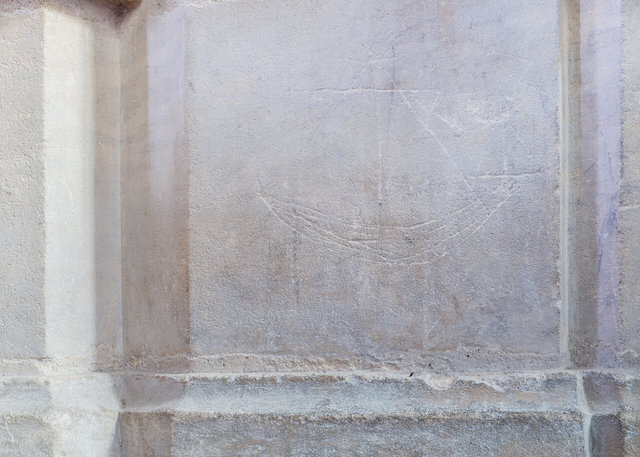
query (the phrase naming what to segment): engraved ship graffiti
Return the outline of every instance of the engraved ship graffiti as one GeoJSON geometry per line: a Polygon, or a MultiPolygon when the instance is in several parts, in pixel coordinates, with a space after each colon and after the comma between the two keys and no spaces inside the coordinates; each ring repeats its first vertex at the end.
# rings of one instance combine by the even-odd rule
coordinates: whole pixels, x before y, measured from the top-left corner
{"type": "Polygon", "coordinates": [[[397,225],[371,224],[348,221],[335,216],[294,202],[284,201],[270,195],[260,194],[259,196],[275,217],[288,227],[312,240],[335,248],[356,251],[366,259],[375,262],[406,264],[419,264],[428,262],[438,255],[443,255],[453,244],[468,238],[482,228],[501,206],[505,204],[521,186],[527,175],[497,175],[490,178],[496,182],[496,190],[498,197],[489,202],[484,202],[480,198],[473,196],[468,203],[443,217],[409,225],[397,225]]]}
{"type": "MultiPolygon", "coordinates": [[[[480,230],[492,217],[522,186],[532,176],[543,172],[543,170],[513,174],[505,169],[503,173],[467,176],[440,138],[423,116],[459,136],[462,132],[461,128],[435,111],[410,100],[409,91],[401,89],[393,74],[386,74],[390,88],[385,89],[386,93],[398,95],[401,106],[408,110],[420,129],[433,141],[434,149],[440,156],[440,163],[447,163],[456,178],[450,176],[461,196],[462,205],[448,213],[437,215],[411,225],[364,223],[360,221],[351,221],[293,201],[281,199],[274,195],[261,191],[258,195],[274,216],[286,226],[313,241],[325,244],[327,248],[354,251],[368,261],[409,265],[428,263],[438,256],[444,255],[452,246],[466,240],[480,230]],[[475,187],[482,182],[480,191],[475,187]]],[[[489,124],[502,122],[504,113],[500,113],[497,120],[479,119],[484,129],[489,124]]],[[[371,89],[361,89],[363,94],[371,89]]]]}

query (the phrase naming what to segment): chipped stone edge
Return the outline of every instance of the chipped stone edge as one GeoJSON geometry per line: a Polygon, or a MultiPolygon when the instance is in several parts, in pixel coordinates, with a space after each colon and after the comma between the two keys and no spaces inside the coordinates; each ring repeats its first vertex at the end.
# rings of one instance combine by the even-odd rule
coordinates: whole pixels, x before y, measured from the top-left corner
{"type": "Polygon", "coordinates": [[[0,17],[5,16],[16,16],[30,13],[43,8],[47,8],[58,11],[62,13],[95,23],[102,24],[116,29],[125,16],[139,6],[141,0],[3,0],[0,4],[0,17]]]}

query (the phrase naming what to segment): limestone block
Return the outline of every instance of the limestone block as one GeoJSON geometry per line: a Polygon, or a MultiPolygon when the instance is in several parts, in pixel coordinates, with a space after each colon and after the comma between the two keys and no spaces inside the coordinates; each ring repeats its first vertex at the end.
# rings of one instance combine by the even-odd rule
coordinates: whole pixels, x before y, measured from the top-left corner
{"type": "Polygon", "coordinates": [[[562,2],[562,36],[561,45],[563,49],[561,122],[562,134],[563,179],[561,188],[564,220],[562,233],[564,300],[567,305],[569,352],[572,365],[583,368],[618,366],[622,350],[619,321],[621,308],[619,296],[620,272],[618,262],[620,242],[617,229],[620,177],[621,133],[619,120],[621,115],[622,27],[622,13],[620,0],[587,0],[562,2]]]}
{"type": "Polygon", "coordinates": [[[168,375],[138,374],[125,376],[123,380],[123,401],[128,412],[178,412],[207,414],[269,414],[313,416],[351,414],[404,415],[411,414],[427,415],[436,412],[486,411],[515,412],[578,412],[576,376],[568,373],[516,375],[489,375],[453,376],[431,373],[417,373],[393,374],[360,372],[332,374],[216,374],[168,375]]]}
{"type": "Polygon", "coordinates": [[[124,378],[123,389],[125,410],[120,422],[124,454],[159,456],[208,455],[466,455],[496,455],[515,456],[552,455],[581,456],[583,447],[582,417],[578,405],[576,376],[569,373],[516,375],[451,376],[425,373],[391,374],[361,372],[333,374],[232,374],[168,375],[136,374],[124,378]]]}
{"type": "Polygon", "coordinates": [[[124,414],[123,423],[131,426],[123,436],[132,455],[175,456],[248,456],[252,455],[279,456],[307,455],[330,456],[348,455],[359,456],[405,455],[410,456],[438,455],[450,457],[459,457],[472,455],[483,456],[525,457],[534,456],[584,456],[581,417],[569,414],[536,414],[524,416],[519,414],[412,417],[392,416],[388,417],[364,416],[309,418],[298,416],[261,416],[225,415],[213,416],[189,414],[157,415],[143,414],[124,414]]]}
{"type": "Polygon", "coordinates": [[[42,130],[43,118],[42,106],[43,76],[41,67],[43,59],[43,14],[37,11],[22,15],[0,15],[0,135],[0,210],[3,215],[3,222],[0,226],[0,241],[3,253],[0,257],[0,331],[3,336],[0,340],[0,356],[4,358],[37,357],[45,355],[44,305],[44,255],[45,249],[44,216],[44,182],[42,130]]]}
{"type": "Polygon", "coordinates": [[[637,267],[638,251],[640,210],[640,123],[637,107],[640,102],[640,74],[638,67],[640,60],[637,43],[640,38],[640,5],[636,2],[624,1],[623,44],[623,80],[622,143],[623,144],[621,188],[620,229],[623,244],[620,250],[620,259],[622,282],[621,290],[622,312],[620,323],[625,343],[624,360],[636,366],[640,360],[639,354],[640,348],[640,313],[637,306],[640,280],[640,271],[637,267]]]}
{"type": "Polygon", "coordinates": [[[634,456],[640,454],[640,415],[637,411],[634,413],[622,413],[622,431],[624,435],[624,456],[634,456]]]}
{"type": "Polygon", "coordinates": [[[638,227],[640,220],[640,206],[634,206],[621,207],[619,222],[623,247],[620,252],[621,274],[622,278],[621,297],[623,304],[621,321],[623,326],[626,345],[623,359],[635,365],[639,361],[640,339],[640,313],[638,313],[637,300],[639,289],[640,270],[638,266],[640,235],[638,227]]]}
{"type": "MultiPolygon", "coordinates": [[[[107,73],[119,62],[109,55],[96,55],[96,50],[105,50],[100,45],[100,29],[87,21],[48,9],[45,13],[45,52],[44,73],[45,77],[44,106],[45,115],[44,132],[46,151],[44,166],[47,186],[46,213],[47,244],[46,249],[46,312],[48,331],[48,351],[50,355],[60,357],[92,357],[97,345],[97,306],[103,306],[107,309],[117,303],[100,303],[97,274],[113,274],[107,268],[99,273],[95,269],[101,265],[97,261],[102,249],[111,251],[111,246],[100,246],[95,227],[100,226],[100,235],[106,227],[117,227],[111,231],[119,238],[118,220],[99,220],[96,206],[106,198],[96,179],[104,170],[98,154],[114,154],[117,150],[113,141],[108,151],[99,133],[100,128],[112,130],[113,122],[97,117],[102,112],[97,109],[100,93],[96,88],[98,69],[95,64],[99,58],[107,73]]],[[[112,203],[118,203],[117,187],[111,187],[112,203]]],[[[117,273],[120,264],[116,261],[111,263],[117,273]]],[[[108,212],[102,211],[101,216],[109,216],[108,212]]],[[[112,173],[119,169],[111,166],[112,173]]],[[[99,179],[109,179],[107,174],[99,179]]],[[[111,180],[118,180],[116,174],[111,180]]]]}
{"type": "Polygon", "coordinates": [[[0,415],[3,425],[0,429],[0,456],[5,457],[53,457],[53,434],[49,425],[43,420],[35,417],[13,416],[8,416],[0,415]]]}
{"type": "Polygon", "coordinates": [[[3,377],[0,383],[0,410],[3,415],[42,415],[51,403],[51,393],[43,379],[3,377]]]}
{"type": "Polygon", "coordinates": [[[0,240],[5,251],[0,262],[0,324],[5,337],[0,340],[3,370],[20,371],[42,369],[46,363],[73,365],[113,364],[121,351],[120,231],[119,146],[119,63],[116,31],[107,23],[72,15],[54,8],[27,8],[0,15],[0,29],[2,44],[0,138],[0,151],[3,170],[0,179],[0,204],[7,219],[0,228],[0,240]]]}
{"type": "Polygon", "coordinates": [[[0,405],[0,456],[23,456],[118,457],[117,419],[120,400],[110,375],[70,374],[90,368],[119,365],[121,345],[119,182],[119,71],[117,35],[111,23],[62,8],[13,2],[13,11],[4,4],[0,14],[0,148],[0,206],[4,217],[0,232],[3,254],[0,258],[0,405]]]}
{"type": "Polygon", "coordinates": [[[638,138],[638,3],[634,0],[497,0],[488,5],[469,0],[186,1],[145,1],[135,9],[117,0],[5,1],[0,6],[0,207],[5,218],[0,234],[0,362],[0,456],[172,457],[230,455],[631,456],[639,455],[640,380],[629,367],[638,361],[640,320],[637,306],[640,245],[638,138]]]}
{"type": "Polygon", "coordinates": [[[637,411],[633,412],[623,412],[618,415],[613,415],[595,416],[591,418],[590,435],[590,443],[591,457],[630,457],[638,455],[640,448],[639,432],[640,418],[637,411]]]}
{"type": "Polygon", "coordinates": [[[591,418],[590,429],[590,457],[624,457],[624,438],[621,424],[619,418],[614,415],[608,415],[606,416],[595,416],[591,418]]]}
{"type": "Polygon", "coordinates": [[[560,347],[558,152],[557,3],[551,0],[493,2],[491,8],[472,2],[357,2],[336,0],[313,5],[284,2],[204,3],[188,10],[188,115],[190,171],[189,204],[189,277],[190,347],[196,366],[211,369],[249,369],[253,367],[404,367],[432,365],[443,369],[558,366],[560,347]]]}
{"type": "Polygon", "coordinates": [[[608,456],[634,456],[638,454],[638,420],[640,409],[640,379],[632,374],[590,372],[583,377],[581,393],[583,397],[582,404],[589,424],[588,429],[589,448],[591,457],[608,456]]]}
{"type": "Polygon", "coordinates": [[[558,94],[557,65],[557,6],[555,1],[501,2],[488,9],[470,3],[374,2],[356,3],[337,0],[313,7],[279,2],[202,3],[159,8],[144,4],[122,22],[123,140],[123,247],[125,343],[129,364],[173,371],[189,366],[199,370],[268,370],[432,366],[444,369],[558,366],[560,357],[558,149],[558,94]]]}
{"type": "Polygon", "coordinates": [[[120,401],[117,386],[109,375],[80,375],[48,377],[3,377],[0,383],[0,457],[25,456],[56,456],[83,457],[89,455],[99,457],[120,457],[120,447],[117,424],[120,401]]]}
{"type": "Polygon", "coordinates": [[[48,379],[47,385],[51,393],[51,403],[45,417],[55,433],[55,455],[78,457],[91,455],[97,457],[121,457],[118,427],[119,411],[121,407],[120,394],[117,381],[108,374],[82,374],[78,375],[57,377],[48,379]]]}

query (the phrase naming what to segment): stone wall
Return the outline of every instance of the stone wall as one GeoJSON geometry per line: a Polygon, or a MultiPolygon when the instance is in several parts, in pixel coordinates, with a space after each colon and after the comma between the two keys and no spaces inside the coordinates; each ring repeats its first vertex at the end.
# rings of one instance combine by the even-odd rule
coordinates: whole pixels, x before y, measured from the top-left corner
{"type": "Polygon", "coordinates": [[[9,0],[0,5],[0,201],[4,217],[0,232],[0,456],[194,457],[259,455],[604,456],[640,456],[640,312],[637,302],[640,273],[640,116],[636,113],[640,86],[640,4],[637,0],[300,0],[144,0],[140,3],[91,0],[9,0]]]}

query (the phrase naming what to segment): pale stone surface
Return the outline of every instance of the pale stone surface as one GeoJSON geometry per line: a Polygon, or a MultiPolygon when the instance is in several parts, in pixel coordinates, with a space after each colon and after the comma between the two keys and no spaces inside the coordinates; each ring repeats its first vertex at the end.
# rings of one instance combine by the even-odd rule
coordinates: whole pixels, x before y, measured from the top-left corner
{"type": "Polygon", "coordinates": [[[119,444],[115,438],[120,401],[111,376],[85,373],[93,367],[113,366],[121,351],[120,255],[119,188],[119,73],[117,34],[110,23],[68,14],[63,10],[22,5],[26,8],[0,14],[0,34],[2,61],[0,68],[0,148],[1,162],[0,204],[4,218],[0,228],[3,255],[0,261],[0,355],[0,456],[79,456],[114,457],[119,454],[119,444]],[[14,377],[10,374],[24,374],[28,377],[14,377]]]}
{"type": "Polygon", "coordinates": [[[53,376],[46,378],[22,377],[1,377],[0,382],[0,452],[1,457],[26,456],[75,456],[120,457],[120,449],[117,430],[117,423],[120,404],[119,394],[116,390],[111,376],[105,374],[53,376]]]}
{"type": "Polygon", "coordinates": [[[561,188],[564,220],[561,241],[564,259],[562,263],[563,300],[566,305],[568,341],[567,349],[573,366],[587,368],[598,366],[614,367],[618,365],[622,350],[619,317],[621,304],[619,294],[620,274],[618,258],[620,243],[617,228],[620,179],[621,129],[621,88],[622,17],[620,0],[563,1],[564,12],[561,16],[564,48],[562,70],[562,92],[565,99],[560,110],[561,124],[563,179],[561,188]]]}
{"type": "Polygon", "coordinates": [[[7,254],[3,256],[1,289],[3,338],[0,342],[6,367],[31,358],[36,365],[44,357],[72,364],[95,364],[99,358],[110,364],[119,353],[121,341],[119,183],[119,68],[116,32],[107,25],[71,16],[53,9],[37,9],[1,16],[4,60],[2,79],[2,149],[3,165],[1,202],[8,220],[2,226],[2,242],[7,254]]]}
{"type": "Polygon", "coordinates": [[[632,1],[624,1],[623,45],[623,85],[622,138],[623,146],[622,165],[620,227],[621,235],[624,244],[620,251],[622,283],[621,291],[622,309],[621,324],[625,341],[624,359],[636,367],[640,361],[640,313],[637,302],[640,291],[640,270],[638,266],[638,247],[640,239],[640,180],[640,117],[638,113],[638,107],[640,103],[640,53],[637,44],[640,39],[640,3],[632,1]]]}
{"type": "Polygon", "coordinates": [[[127,357],[149,359],[187,355],[189,350],[188,232],[188,156],[186,152],[184,101],[187,88],[184,63],[186,23],[179,9],[164,16],[151,15],[148,19],[143,12],[135,14],[123,23],[121,35],[123,120],[122,129],[122,192],[123,262],[124,344],[127,357]]]}
{"type": "Polygon", "coordinates": [[[312,375],[172,375],[168,376],[134,375],[125,380],[123,393],[127,411],[120,423],[125,455],[143,455],[153,449],[152,455],[180,456],[195,455],[466,455],[477,452],[481,455],[537,455],[542,447],[548,455],[582,455],[583,440],[582,421],[578,404],[576,377],[571,374],[512,376],[507,375],[454,377],[431,374],[394,375],[362,372],[355,373],[312,375]]]}
{"type": "Polygon", "coordinates": [[[203,359],[238,354],[256,355],[279,367],[328,365],[363,366],[426,366],[429,361],[439,368],[558,366],[560,322],[558,279],[559,234],[557,120],[557,18],[555,1],[497,2],[490,8],[471,2],[327,2],[313,7],[282,2],[213,3],[190,9],[189,59],[190,197],[190,298],[192,354],[203,359]]]}
{"type": "Polygon", "coordinates": [[[3,427],[0,427],[0,455],[4,457],[53,457],[52,445],[54,437],[50,426],[43,420],[35,417],[13,416],[8,416],[0,415],[0,418],[3,422],[3,427]]]}
{"type": "Polygon", "coordinates": [[[640,449],[638,439],[639,434],[638,421],[640,406],[640,379],[637,375],[590,372],[584,375],[581,388],[582,405],[586,414],[585,418],[589,425],[588,434],[588,445],[592,457],[607,456],[615,457],[620,456],[636,456],[640,449]]]}
{"type": "Polygon", "coordinates": [[[576,457],[585,455],[581,435],[582,425],[579,415],[499,415],[416,417],[344,417],[308,418],[297,416],[224,416],[210,417],[190,414],[158,415],[124,415],[123,422],[131,427],[123,436],[133,455],[194,456],[310,455],[325,456],[377,456],[390,455],[459,457],[473,455],[484,457],[494,456],[515,457],[540,455],[551,456],[576,457]],[[171,430],[171,435],[167,437],[166,430],[171,430]]]}
{"type": "Polygon", "coordinates": [[[0,16],[0,79],[0,153],[0,206],[3,216],[3,222],[0,228],[0,239],[3,254],[0,258],[0,353],[3,359],[41,357],[45,351],[44,311],[44,259],[45,243],[44,222],[43,139],[42,124],[43,120],[42,103],[43,77],[42,70],[43,52],[43,13],[38,11],[29,14],[13,16],[0,16]]]}
{"type": "Polygon", "coordinates": [[[0,232],[0,456],[130,457],[240,455],[635,456],[640,454],[640,377],[637,372],[640,319],[637,305],[639,218],[638,118],[640,10],[637,0],[499,0],[488,5],[466,0],[276,1],[145,0],[138,6],[110,0],[8,0],[0,4],[0,205],[4,217],[0,232]]]}
{"type": "Polygon", "coordinates": [[[95,68],[90,63],[94,61],[94,32],[92,27],[84,21],[53,11],[45,11],[44,99],[44,125],[46,201],[45,220],[47,243],[45,257],[46,284],[47,354],[57,358],[90,356],[96,344],[95,325],[86,325],[96,321],[96,290],[95,198],[94,175],[95,169],[95,118],[94,114],[95,68]]]}
{"type": "Polygon", "coordinates": [[[577,378],[569,373],[526,375],[449,376],[440,374],[391,374],[359,372],[360,373],[252,375],[132,375],[124,379],[123,388],[124,402],[130,412],[171,411],[217,414],[265,414],[314,416],[375,414],[380,416],[401,415],[425,415],[437,412],[533,412],[546,411],[561,412],[578,412],[577,378]]]}
{"type": "Polygon", "coordinates": [[[624,435],[624,452],[620,455],[631,456],[640,455],[640,416],[637,411],[634,413],[626,413],[622,414],[622,431],[624,435]]]}

